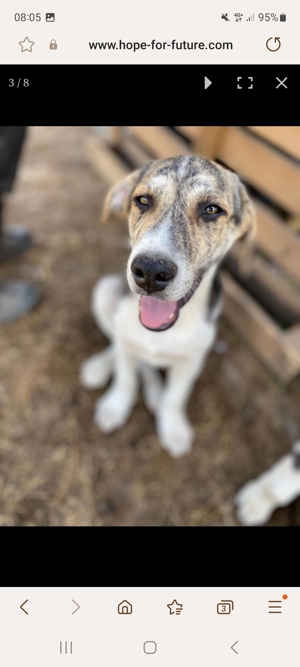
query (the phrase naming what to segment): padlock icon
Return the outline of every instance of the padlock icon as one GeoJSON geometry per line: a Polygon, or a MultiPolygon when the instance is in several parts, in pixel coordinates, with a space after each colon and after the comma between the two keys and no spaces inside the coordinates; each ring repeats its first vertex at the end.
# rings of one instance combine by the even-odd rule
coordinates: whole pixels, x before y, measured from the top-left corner
{"type": "Polygon", "coordinates": [[[49,46],[50,50],[55,50],[57,49],[57,45],[56,40],[52,39],[49,46]]]}

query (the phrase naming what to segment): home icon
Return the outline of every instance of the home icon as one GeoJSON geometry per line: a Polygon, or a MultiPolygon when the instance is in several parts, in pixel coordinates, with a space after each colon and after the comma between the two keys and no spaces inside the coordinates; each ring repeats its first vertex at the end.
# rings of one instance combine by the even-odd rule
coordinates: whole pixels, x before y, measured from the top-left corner
{"type": "Polygon", "coordinates": [[[131,614],[132,612],[132,606],[128,601],[124,600],[118,606],[118,613],[121,614],[131,614]]]}

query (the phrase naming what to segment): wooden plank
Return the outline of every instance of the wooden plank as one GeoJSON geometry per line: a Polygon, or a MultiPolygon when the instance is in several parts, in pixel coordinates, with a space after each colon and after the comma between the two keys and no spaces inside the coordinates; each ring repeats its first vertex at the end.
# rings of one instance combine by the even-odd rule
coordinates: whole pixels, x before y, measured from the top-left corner
{"type": "Polygon", "coordinates": [[[100,137],[105,143],[109,143],[109,145],[116,145],[120,142],[122,138],[122,134],[121,127],[117,126],[95,126],[94,128],[100,137]]]}
{"type": "Polygon", "coordinates": [[[249,274],[243,275],[240,266],[240,260],[242,247],[242,243],[236,242],[225,259],[225,264],[233,275],[237,282],[241,281],[241,285],[270,313],[272,317],[285,326],[290,326],[299,322],[300,324],[300,289],[296,290],[293,284],[280,269],[273,267],[262,257],[255,252],[251,262],[251,270],[249,274]]]}
{"type": "Polygon", "coordinates": [[[286,331],[283,336],[284,340],[297,351],[300,356],[300,325],[298,324],[286,331]]]}
{"type": "Polygon", "coordinates": [[[201,155],[207,159],[214,160],[216,155],[220,152],[222,142],[224,137],[228,132],[230,128],[223,126],[214,126],[208,127],[202,127],[202,131],[198,139],[195,143],[195,152],[201,155]]]}
{"type": "Polygon", "coordinates": [[[94,166],[102,178],[112,186],[120,181],[130,173],[131,173],[132,169],[126,166],[124,162],[113,153],[110,148],[106,146],[104,142],[97,137],[88,137],[86,144],[86,149],[87,157],[94,166]]]}
{"type": "Polygon", "coordinates": [[[213,159],[217,151],[224,133],[228,131],[228,127],[211,126],[213,127],[196,127],[178,126],[178,129],[184,130],[187,135],[192,141],[192,147],[190,147],[168,127],[164,126],[160,126],[134,127],[132,126],[128,128],[144,145],[154,156],[160,159],[178,155],[188,155],[193,152],[198,153],[209,159],[213,159]]]}
{"type": "Polygon", "coordinates": [[[237,330],[257,355],[279,378],[283,383],[287,383],[297,375],[300,371],[300,355],[293,346],[288,344],[281,331],[273,321],[241,287],[229,276],[227,272],[223,271],[222,278],[225,294],[224,315],[237,330]]]}
{"type": "Polygon", "coordinates": [[[136,143],[133,137],[124,135],[120,147],[124,155],[134,167],[134,168],[138,168],[143,166],[150,162],[151,158],[146,150],[136,143]]]}
{"type": "Polygon", "coordinates": [[[300,282],[300,239],[295,236],[287,226],[282,223],[279,217],[270,212],[269,208],[260,202],[255,201],[255,208],[258,222],[255,242],[258,248],[269,257],[279,264],[290,276],[300,282]]]}
{"type": "Polygon", "coordinates": [[[122,128],[119,126],[109,126],[109,132],[106,137],[105,135],[105,140],[112,146],[118,146],[121,144],[123,136],[122,133],[122,128]]]}
{"type": "Polygon", "coordinates": [[[278,126],[280,127],[272,126],[249,126],[249,129],[259,136],[269,141],[274,145],[286,152],[292,157],[296,159],[300,159],[300,126],[278,126]]]}
{"type": "Polygon", "coordinates": [[[295,162],[284,157],[277,151],[271,148],[239,127],[230,127],[223,137],[215,156],[231,168],[236,171],[253,187],[289,212],[298,215],[300,211],[300,169],[295,162]]]}
{"type": "Polygon", "coordinates": [[[189,139],[190,141],[194,142],[198,137],[202,131],[204,127],[196,126],[173,126],[181,133],[189,139]]]}
{"type": "Polygon", "coordinates": [[[176,135],[174,133],[171,129],[161,126],[127,126],[127,128],[150,152],[153,157],[159,159],[180,155],[190,155],[191,153],[190,149],[185,142],[176,135]]]}
{"type": "Polygon", "coordinates": [[[290,229],[297,233],[299,233],[300,231],[300,216],[298,217],[290,218],[287,220],[287,224],[290,229]]]}

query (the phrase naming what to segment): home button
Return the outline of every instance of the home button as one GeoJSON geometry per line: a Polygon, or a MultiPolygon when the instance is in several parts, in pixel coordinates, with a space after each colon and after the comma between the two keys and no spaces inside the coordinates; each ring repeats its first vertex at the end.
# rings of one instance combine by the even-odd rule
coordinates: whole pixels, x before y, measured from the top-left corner
{"type": "Polygon", "coordinates": [[[157,646],[155,642],[153,641],[148,641],[144,643],[143,648],[145,653],[148,654],[154,654],[157,650],[157,646]]]}
{"type": "Polygon", "coordinates": [[[131,614],[132,612],[132,605],[128,601],[124,600],[118,605],[118,613],[121,614],[131,614]]]}

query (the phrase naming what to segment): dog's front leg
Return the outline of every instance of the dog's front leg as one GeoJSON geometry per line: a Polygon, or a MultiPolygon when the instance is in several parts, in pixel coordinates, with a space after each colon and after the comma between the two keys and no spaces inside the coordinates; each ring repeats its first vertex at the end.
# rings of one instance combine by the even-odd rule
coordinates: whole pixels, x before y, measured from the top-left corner
{"type": "Polygon", "coordinates": [[[115,368],[115,376],[111,386],[108,390],[97,402],[95,407],[94,420],[97,426],[105,433],[109,433],[123,426],[126,422],[137,398],[138,388],[137,361],[128,351],[123,343],[118,341],[116,345],[115,368]]]}
{"type": "Polygon", "coordinates": [[[162,447],[167,450],[174,457],[182,456],[190,451],[192,445],[194,432],[186,414],[186,405],[193,388],[194,383],[199,375],[205,359],[198,361],[193,360],[186,362],[180,362],[169,369],[166,387],[162,397],[160,409],[157,414],[157,424],[158,434],[162,447]]]}

